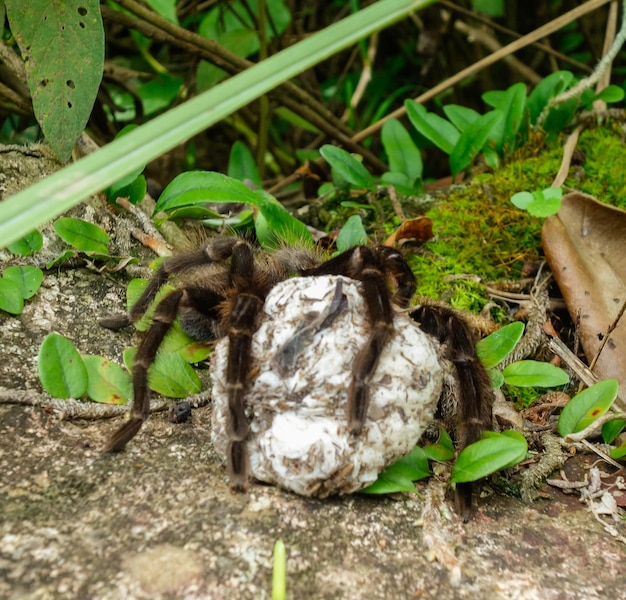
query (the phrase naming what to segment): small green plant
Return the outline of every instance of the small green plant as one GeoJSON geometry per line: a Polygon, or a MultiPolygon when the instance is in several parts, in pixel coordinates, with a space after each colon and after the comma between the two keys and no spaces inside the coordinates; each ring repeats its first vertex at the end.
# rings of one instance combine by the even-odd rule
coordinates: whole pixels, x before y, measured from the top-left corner
{"type": "Polygon", "coordinates": [[[561,206],[561,201],[563,194],[562,188],[557,188],[551,187],[543,190],[538,190],[531,192],[524,191],[514,194],[511,198],[511,202],[517,207],[528,212],[531,216],[546,218],[558,212],[561,206]]]}
{"type": "Polygon", "coordinates": [[[24,301],[33,297],[38,290],[43,280],[43,273],[38,267],[32,266],[13,266],[5,268],[0,279],[0,309],[11,314],[21,314],[24,307],[24,301]]]}
{"type": "Polygon", "coordinates": [[[287,574],[286,553],[285,543],[280,539],[275,542],[273,553],[272,591],[272,600],[285,600],[286,596],[286,578],[287,574]]]}

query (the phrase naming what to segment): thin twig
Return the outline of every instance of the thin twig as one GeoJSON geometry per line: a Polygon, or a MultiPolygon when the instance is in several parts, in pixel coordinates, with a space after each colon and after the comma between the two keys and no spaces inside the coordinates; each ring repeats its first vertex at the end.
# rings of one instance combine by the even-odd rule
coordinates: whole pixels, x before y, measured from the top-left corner
{"type": "MultiPolygon", "coordinates": [[[[415,99],[416,102],[423,104],[470,76],[497,62],[507,56],[551,34],[588,13],[613,0],[586,0],[588,1],[563,14],[532,32],[505,46],[500,50],[478,61],[437,85],[415,99]]],[[[352,140],[357,142],[377,132],[388,119],[399,118],[406,114],[406,109],[402,107],[390,113],[372,125],[353,136],[352,140]]]]}
{"type": "MultiPolygon", "coordinates": [[[[454,24],[455,29],[478,42],[492,52],[497,52],[503,47],[495,38],[485,31],[471,26],[460,20],[456,20],[454,24]]],[[[511,69],[518,72],[521,76],[535,86],[542,80],[541,76],[518,59],[511,55],[502,58],[511,69]]]]}
{"type": "Polygon", "coordinates": [[[593,359],[590,363],[590,369],[594,370],[593,369],[610,336],[617,326],[623,315],[626,309],[626,301],[624,301],[617,315],[613,321],[609,326],[604,334],[600,345],[597,352],[593,359]]]}
{"type": "Polygon", "coordinates": [[[574,354],[568,348],[561,339],[554,337],[550,337],[548,343],[549,350],[561,358],[561,359],[576,375],[588,388],[598,382],[597,376],[574,354]]]}
{"type": "MultiPolygon", "coordinates": [[[[63,419],[85,419],[92,420],[115,417],[125,414],[128,410],[128,406],[86,402],[75,399],[56,399],[47,394],[41,393],[31,390],[17,390],[0,387],[0,404],[12,404],[35,407],[50,410],[63,419]]],[[[208,390],[185,398],[196,409],[209,403],[210,397],[208,390]]],[[[162,399],[151,402],[150,413],[162,411],[171,407],[173,400],[162,399]]]]}
{"type": "Polygon", "coordinates": [[[567,178],[569,171],[573,154],[576,148],[579,136],[583,128],[583,124],[577,126],[573,132],[568,137],[563,150],[563,156],[559,170],[552,184],[552,187],[561,187],[567,178]]]}
{"type": "MultiPolygon", "coordinates": [[[[618,14],[618,10],[619,6],[617,0],[614,0],[609,7],[609,13],[606,26],[604,44],[602,54],[606,56],[614,42],[617,30],[618,14]]],[[[596,94],[605,88],[610,84],[611,73],[609,68],[599,80],[596,86],[596,94]]],[[[595,100],[593,104],[594,111],[599,112],[605,111],[607,107],[606,102],[602,100],[595,100]]]]}
{"type": "Polygon", "coordinates": [[[626,420],[626,413],[618,413],[610,412],[598,418],[586,428],[578,432],[569,434],[564,438],[566,442],[580,442],[593,435],[597,434],[604,424],[616,419],[622,419],[626,420]]]}
{"type": "Polygon", "coordinates": [[[626,40],[626,0],[624,0],[623,7],[622,24],[618,33],[609,51],[605,54],[596,67],[593,73],[588,77],[578,82],[578,84],[556,97],[551,99],[540,115],[537,121],[537,126],[541,126],[551,109],[555,106],[571,99],[580,97],[584,91],[593,87],[603,76],[610,68],[612,62],[626,40]]]}
{"type": "MultiPolygon", "coordinates": [[[[438,4],[450,10],[457,12],[486,25],[490,28],[516,39],[522,38],[521,34],[499,24],[491,19],[448,0],[439,0],[438,4]]],[[[570,57],[563,53],[556,50],[547,44],[539,42],[535,42],[530,44],[535,48],[561,61],[571,65],[580,71],[585,71],[590,73],[594,70],[587,65],[570,57]]]]}

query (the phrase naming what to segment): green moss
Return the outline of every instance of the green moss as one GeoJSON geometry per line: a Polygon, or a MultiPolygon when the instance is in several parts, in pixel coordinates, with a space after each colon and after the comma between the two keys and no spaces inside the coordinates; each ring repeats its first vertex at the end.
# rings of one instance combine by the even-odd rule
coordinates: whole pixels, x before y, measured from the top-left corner
{"type": "MultiPolygon", "coordinates": [[[[434,239],[426,243],[420,253],[408,258],[417,276],[420,295],[442,298],[462,308],[481,308],[477,289],[469,290],[467,281],[458,279],[459,275],[477,276],[484,282],[512,279],[519,279],[525,262],[535,262],[542,259],[541,238],[542,219],[533,217],[513,206],[509,200],[515,192],[542,189],[550,186],[561,165],[564,138],[546,147],[541,140],[532,140],[514,154],[509,162],[493,173],[478,175],[470,185],[453,188],[426,214],[433,220],[434,239]]],[[[618,206],[626,206],[626,179],[623,166],[626,162],[623,124],[613,121],[603,126],[584,130],[581,134],[577,148],[585,154],[582,165],[572,165],[564,190],[576,189],[592,195],[605,202],[618,206]]]]}

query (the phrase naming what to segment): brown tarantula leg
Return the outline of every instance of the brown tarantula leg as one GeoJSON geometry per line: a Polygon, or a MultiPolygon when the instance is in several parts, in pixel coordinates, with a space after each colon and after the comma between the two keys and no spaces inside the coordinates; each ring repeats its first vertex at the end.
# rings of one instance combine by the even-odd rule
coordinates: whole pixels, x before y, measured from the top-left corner
{"type": "Polygon", "coordinates": [[[368,383],[375,371],[381,354],[393,332],[393,311],[386,281],[388,275],[394,280],[397,288],[393,299],[401,306],[407,306],[416,286],[414,276],[398,250],[384,246],[377,246],[373,248],[358,246],[315,268],[304,270],[301,274],[308,276],[335,274],[345,275],[361,282],[371,331],[368,341],[358,353],[354,361],[352,372],[352,380],[348,390],[347,414],[349,431],[357,435],[362,429],[366,418],[369,401],[368,383]]]}
{"type": "Polygon", "coordinates": [[[192,270],[228,258],[232,249],[240,240],[235,237],[214,239],[206,245],[199,249],[181,253],[164,260],[155,274],[150,280],[143,293],[127,314],[123,315],[114,315],[100,319],[99,324],[104,327],[111,329],[119,329],[137,321],[142,318],[149,306],[156,296],[161,287],[165,284],[170,276],[192,270]]]}
{"type": "Polygon", "coordinates": [[[149,415],[150,405],[150,393],[147,380],[147,370],[154,360],[157,350],[176,317],[178,309],[185,292],[180,289],[169,294],[159,303],[151,326],[142,340],[137,351],[133,368],[133,377],[134,397],[129,419],[113,434],[105,448],[105,452],[120,451],[137,433],[149,415]]]}
{"type": "MultiPolygon", "coordinates": [[[[476,351],[475,340],[470,327],[458,313],[447,307],[432,305],[424,305],[411,312],[410,316],[419,323],[422,330],[434,337],[444,345],[446,358],[454,364],[459,387],[458,402],[456,412],[454,431],[459,451],[480,439],[482,432],[490,427],[493,399],[489,376],[476,351]]],[[[461,483],[456,486],[455,500],[457,512],[467,521],[471,513],[472,501],[472,483],[461,483]]]]}
{"type": "Polygon", "coordinates": [[[244,398],[247,378],[251,368],[252,350],[252,337],[257,328],[258,316],[264,303],[268,283],[256,281],[253,251],[246,242],[241,241],[233,247],[229,277],[231,285],[235,290],[228,319],[228,335],[229,343],[226,380],[229,411],[229,421],[228,432],[230,439],[227,461],[231,486],[234,490],[245,491],[247,487],[248,473],[248,454],[246,442],[249,429],[249,421],[246,415],[244,398]]]}

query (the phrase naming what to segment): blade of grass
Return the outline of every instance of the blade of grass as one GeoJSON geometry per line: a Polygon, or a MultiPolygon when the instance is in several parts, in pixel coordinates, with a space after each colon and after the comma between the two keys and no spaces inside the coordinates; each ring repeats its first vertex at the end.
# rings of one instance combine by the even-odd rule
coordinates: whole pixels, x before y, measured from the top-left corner
{"type": "Polygon", "coordinates": [[[412,12],[432,4],[437,0],[380,0],[374,4],[340,21],[263,61],[208,91],[173,109],[51,176],[0,203],[0,248],[8,245],[33,229],[67,210],[93,193],[105,188],[147,162],[157,157],[266,93],[273,88],[361,39],[398,21],[412,12]]]}

